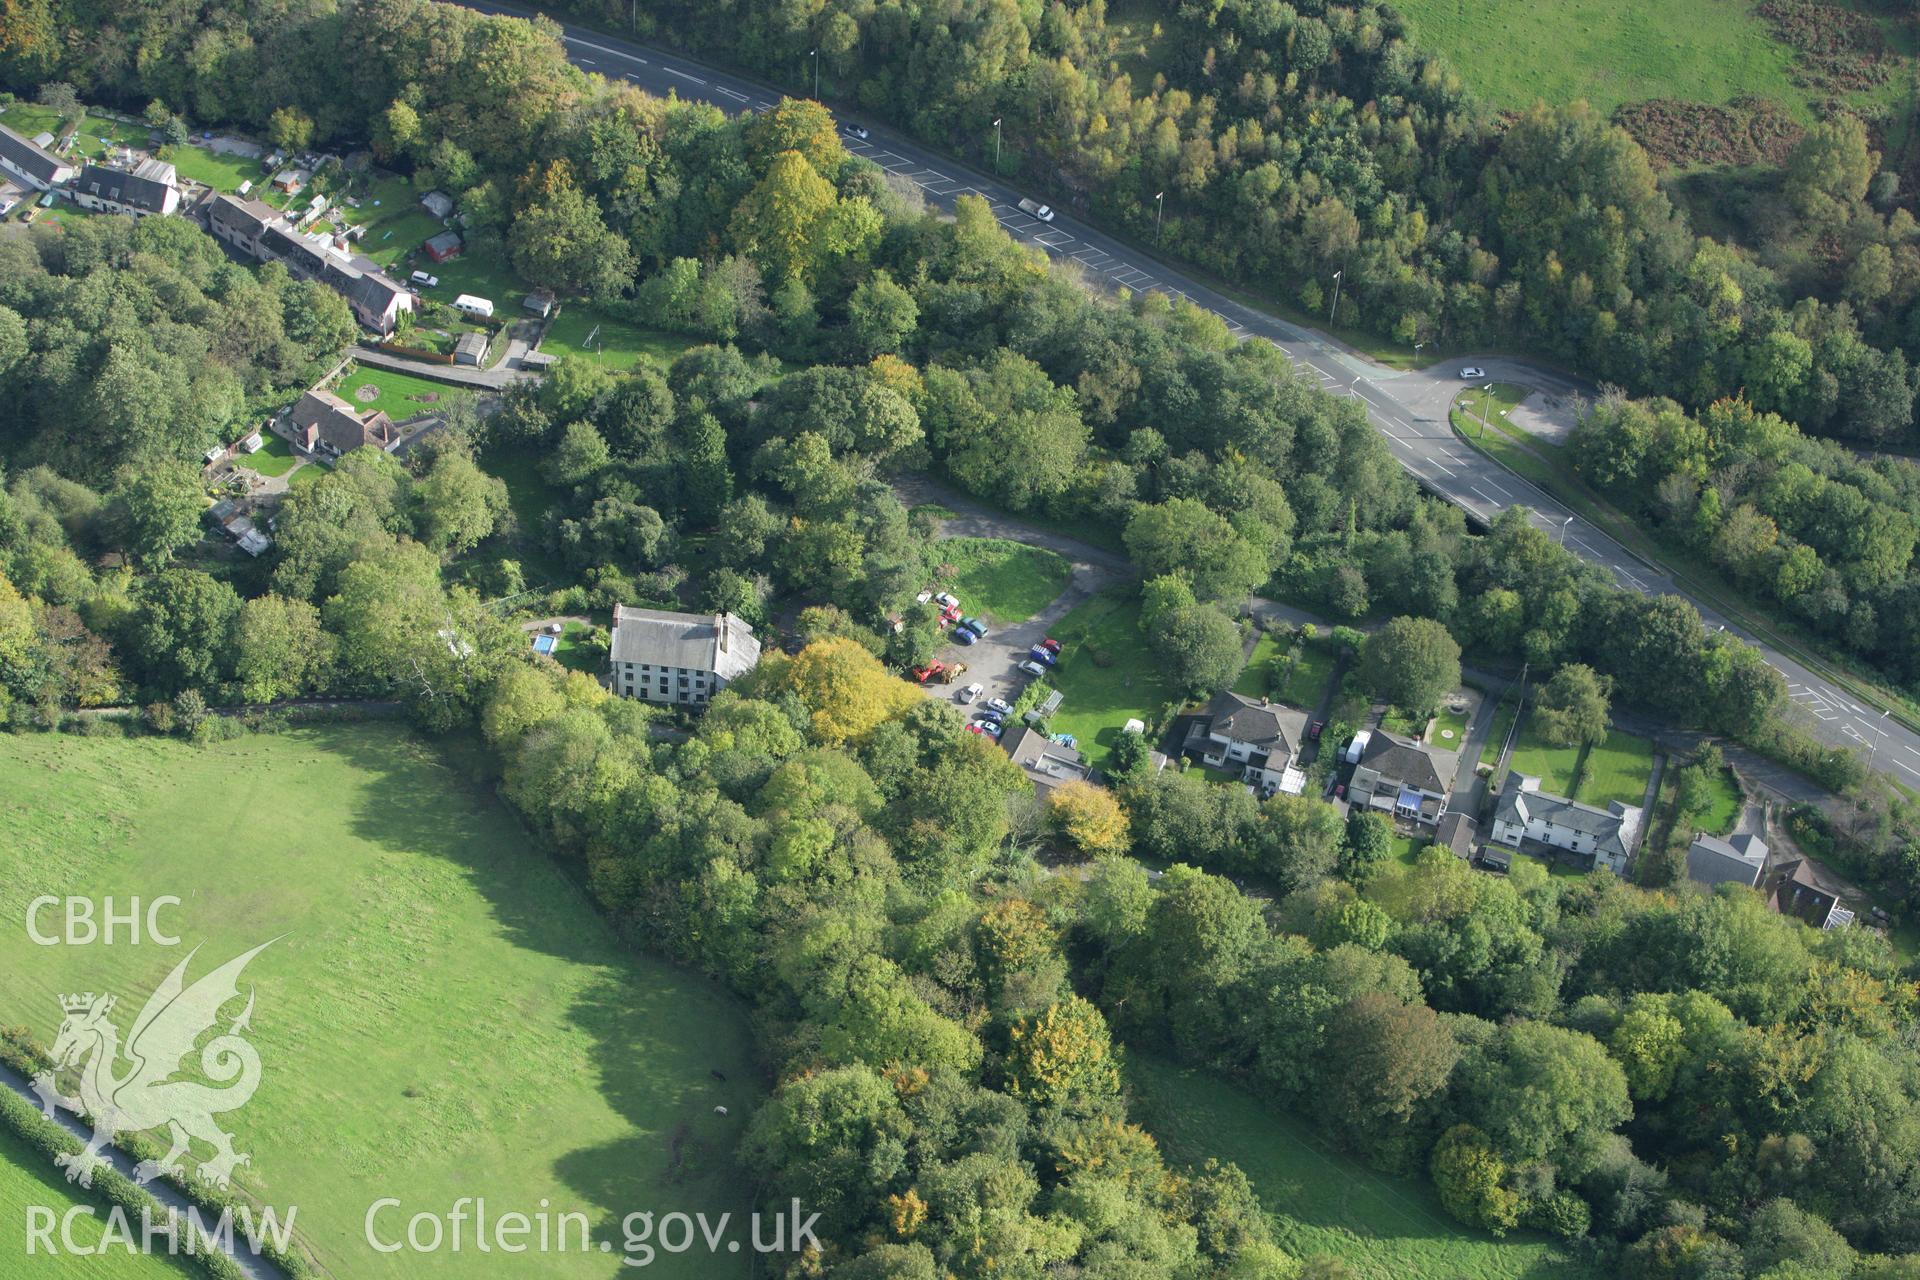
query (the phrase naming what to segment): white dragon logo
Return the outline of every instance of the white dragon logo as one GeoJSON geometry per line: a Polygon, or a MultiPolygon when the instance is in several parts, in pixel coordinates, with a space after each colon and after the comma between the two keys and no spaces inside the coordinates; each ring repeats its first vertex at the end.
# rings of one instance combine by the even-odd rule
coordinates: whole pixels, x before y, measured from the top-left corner
{"type": "Polygon", "coordinates": [[[65,1016],[52,1050],[54,1070],[38,1074],[31,1083],[48,1118],[54,1117],[56,1105],[93,1121],[93,1131],[84,1151],[55,1157],[69,1181],[91,1188],[94,1172],[108,1161],[99,1152],[118,1135],[167,1127],[172,1147],[160,1161],[141,1160],[134,1179],[143,1185],[162,1173],[178,1175],[193,1138],[214,1148],[215,1155],[199,1164],[198,1177],[216,1187],[228,1188],[234,1167],[250,1163],[250,1157],[234,1151],[233,1138],[214,1121],[214,1115],[239,1108],[253,1096],[262,1076],[258,1053],[244,1038],[255,1005],[251,988],[242,1014],[200,1050],[199,1063],[206,1077],[225,1087],[172,1079],[203,1033],[217,1025],[222,1007],[238,996],[238,976],[272,940],[239,956],[188,986],[183,979],[197,947],[170,972],[148,999],[134,1023],[123,1054],[118,1031],[109,1018],[115,997],[90,993],[60,998],[65,1016]],[[71,1069],[79,1071],[77,1098],[58,1093],[57,1076],[71,1069]],[[123,1055],[129,1064],[123,1073],[116,1071],[123,1055]]]}

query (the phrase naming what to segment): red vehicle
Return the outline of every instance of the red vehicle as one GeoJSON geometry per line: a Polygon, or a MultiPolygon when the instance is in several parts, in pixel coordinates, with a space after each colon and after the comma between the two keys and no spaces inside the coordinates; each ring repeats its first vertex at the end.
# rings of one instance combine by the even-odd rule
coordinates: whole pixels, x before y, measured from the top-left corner
{"type": "Polygon", "coordinates": [[[1324,729],[1324,722],[1316,721],[1310,726],[1309,735],[1310,740],[1318,740],[1324,729]]]}
{"type": "Polygon", "coordinates": [[[1040,642],[1040,647],[1045,649],[1057,656],[1061,648],[1061,644],[1058,640],[1051,637],[1047,637],[1040,642]]]}
{"type": "Polygon", "coordinates": [[[913,669],[912,674],[913,678],[917,683],[924,684],[937,681],[944,682],[948,675],[949,669],[946,664],[935,661],[924,666],[913,669]]]}
{"type": "Polygon", "coordinates": [[[942,625],[948,625],[956,621],[961,615],[960,607],[956,604],[949,604],[942,608],[940,616],[942,625]]]}

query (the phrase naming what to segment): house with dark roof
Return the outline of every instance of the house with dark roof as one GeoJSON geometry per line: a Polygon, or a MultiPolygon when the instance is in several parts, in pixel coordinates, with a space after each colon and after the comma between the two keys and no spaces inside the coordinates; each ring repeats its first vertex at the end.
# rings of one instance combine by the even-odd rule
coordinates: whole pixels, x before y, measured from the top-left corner
{"type": "Polygon", "coordinates": [[[38,190],[44,191],[70,181],[76,172],[76,166],[0,124],[0,169],[38,190]]]}
{"type": "Polygon", "coordinates": [[[1226,690],[1216,695],[1204,713],[1191,719],[1184,748],[1209,767],[1239,771],[1242,781],[1267,794],[1280,790],[1299,795],[1304,789],[1306,775],[1292,766],[1306,727],[1306,713],[1263,699],[1254,699],[1226,690]]]}
{"type": "Polygon", "coordinates": [[[1000,744],[1042,797],[1064,782],[1091,780],[1093,769],[1078,750],[1054,741],[1046,735],[1028,726],[1009,729],[1000,744]]]}
{"type": "Polygon", "coordinates": [[[1400,739],[1377,728],[1357,734],[1346,755],[1354,767],[1345,795],[1350,806],[1372,811],[1397,820],[1430,828],[1436,827],[1445,812],[1458,766],[1458,754],[1400,739]]]}
{"type": "Polygon", "coordinates": [[[72,184],[71,192],[76,203],[89,210],[137,217],[170,215],[178,210],[180,198],[174,165],[162,161],[150,159],[141,162],[135,170],[130,172],[95,164],[86,164],[72,184]]]}
{"type": "Polygon", "coordinates": [[[1457,811],[1451,811],[1444,814],[1436,827],[1435,842],[1464,862],[1471,857],[1473,845],[1477,837],[1477,822],[1471,815],[1457,811]]]}
{"type": "Polygon", "coordinates": [[[1758,835],[1744,833],[1725,839],[1703,833],[1696,833],[1688,848],[1686,863],[1688,878],[1708,888],[1723,883],[1738,883],[1750,888],[1758,889],[1764,875],[1769,851],[1767,844],[1758,835]]]}
{"type": "Polygon", "coordinates": [[[245,199],[221,192],[208,205],[209,228],[214,236],[246,255],[257,259],[265,256],[261,246],[262,237],[280,216],[277,210],[261,201],[245,199]]]}
{"type": "Polygon", "coordinates": [[[616,605],[609,649],[610,687],[615,694],[647,701],[683,705],[706,705],[717,692],[756,667],[761,647],[748,623],[729,613],[691,614],[616,605]]]}
{"type": "Polygon", "coordinates": [[[1551,857],[1555,851],[1573,855],[1572,861],[1586,870],[1604,866],[1617,874],[1623,874],[1639,834],[1642,809],[1613,800],[1604,808],[1541,792],[1539,778],[1510,770],[1496,806],[1490,840],[1520,850],[1531,842],[1545,847],[1551,857]]]}
{"type": "Polygon", "coordinates": [[[1843,886],[1830,881],[1817,866],[1803,858],[1785,864],[1773,875],[1768,905],[1778,913],[1799,919],[1815,928],[1830,929],[1850,926],[1856,917],[1854,911],[1844,906],[1842,900],[1843,886]]]}
{"type": "Polygon", "coordinates": [[[337,457],[364,446],[390,452],[399,442],[400,432],[390,417],[382,411],[372,410],[363,415],[341,398],[328,391],[316,388],[305,393],[291,412],[294,443],[309,453],[322,453],[337,457]]]}

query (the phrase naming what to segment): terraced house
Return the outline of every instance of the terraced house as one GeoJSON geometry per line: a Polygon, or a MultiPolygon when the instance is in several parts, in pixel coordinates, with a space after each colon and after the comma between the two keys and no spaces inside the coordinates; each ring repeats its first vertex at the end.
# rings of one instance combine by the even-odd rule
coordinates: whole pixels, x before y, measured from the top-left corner
{"type": "Polygon", "coordinates": [[[280,261],[297,277],[321,281],[344,297],[360,324],[382,336],[392,333],[401,312],[413,311],[413,293],[390,278],[371,260],[351,254],[342,242],[323,236],[302,234],[289,225],[279,211],[264,203],[222,194],[209,205],[208,222],[213,235],[254,259],[280,261]]]}
{"type": "Polygon", "coordinates": [[[81,207],[94,211],[138,217],[171,215],[177,211],[180,201],[175,165],[155,159],[146,159],[130,172],[97,164],[87,164],[70,187],[75,201],[81,207]]]}

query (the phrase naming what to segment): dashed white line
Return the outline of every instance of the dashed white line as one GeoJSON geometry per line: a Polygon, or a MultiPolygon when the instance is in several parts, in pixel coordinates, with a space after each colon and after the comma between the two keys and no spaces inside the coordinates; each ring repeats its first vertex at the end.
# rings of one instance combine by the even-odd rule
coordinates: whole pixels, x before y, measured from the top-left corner
{"type": "Polygon", "coordinates": [[[703,86],[709,84],[706,80],[675,68],[663,68],[667,73],[703,86]]]}

